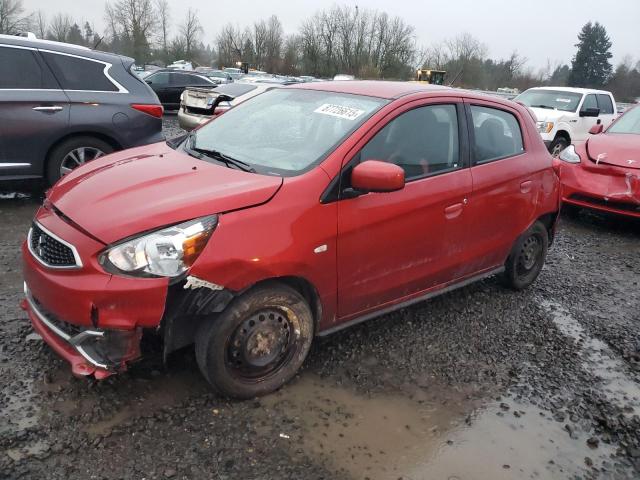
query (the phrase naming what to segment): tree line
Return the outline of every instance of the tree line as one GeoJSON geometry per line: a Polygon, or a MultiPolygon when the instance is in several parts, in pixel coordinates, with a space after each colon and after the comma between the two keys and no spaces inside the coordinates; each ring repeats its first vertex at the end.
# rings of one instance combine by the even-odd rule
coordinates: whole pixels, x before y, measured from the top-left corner
{"type": "Polygon", "coordinates": [[[48,19],[41,11],[26,12],[22,0],[0,0],[0,33],[11,34],[33,31],[38,37],[82,45],[132,56],[139,63],[167,64],[179,59],[189,60],[196,64],[216,67],[233,66],[240,61],[249,63],[250,67],[274,73],[331,77],[338,73],[351,74],[359,78],[412,79],[419,67],[449,71],[449,80],[456,79],[456,86],[494,90],[501,87],[524,89],[538,85],[608,87],[621,101],[631,101],[640,96],[640,64],[627,57],[614,69],[610,62],[612,45],[604,27],[598,23],[587,23],[579,33],[576,53],[570,64],[547,62],[544,68],[536,69],[527,65],[528,61],[515,51],[506,59],[490,58],[486,45],[468,33],[462,33],[452,38],[422,48],[417,42],[415,28],[399,17],[375,10],[348,6],[337,6],[319,11],[302,22],[297,32],[286,34],[278,17],[274,15],[241,27],[231,23],[222,26],[211,43],[203,42],[204,30],[197,10],[189,9],[181,19],[175,20],[167,0],[108,0],[105,4],[104,19],[107,28],[99,33],[90,22],[79,23],[67,14],[61,12],[48,19]]]}

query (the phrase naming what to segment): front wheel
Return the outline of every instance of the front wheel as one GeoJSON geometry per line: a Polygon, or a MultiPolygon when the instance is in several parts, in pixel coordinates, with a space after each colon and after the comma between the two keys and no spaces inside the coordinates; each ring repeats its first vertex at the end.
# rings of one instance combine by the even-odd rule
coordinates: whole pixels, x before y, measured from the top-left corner
{"type": "Polygon", "coordinates": [[[549,236],[546,228],[539,222],[537,222],[517,240],[505,264],[505,272],[504,277],[506,285],[515,290],[521,290],[530,286],[537,278],[544,264],[548,248],[549,236]]]}
{"type": "Polygon", "coordinates": [[[52,185],[58,181],[61,177],[69,173],[76,168],[90,161],[94,160],[114,151],[112,146],[100,139],[88,136],[81,136],[68,139],[63,142],[52,150],[48,159],[46,176],[49,184],[52,185]]]}
{"type": "Polygon", "coordinates": [[[248,291],[236,299],[216,318],[205,320],[198,333],[195,346],[197,362],[202,373],[215,390],[226,396],[243,399],[252,398],[272,392],[290,380],[302,365],[310,349],[313,336],[313,317],[308,304],[300,294],[286,285],[275,284],[268,286],[260,286],[248,291]]]}
{"type": "Polygon", "coordinates": [[[555,158],[559,157],[560,153],[569,146],[570,143],[565,137],[559,136],[554,139],[549,148],[551,155],[555,158]]]}

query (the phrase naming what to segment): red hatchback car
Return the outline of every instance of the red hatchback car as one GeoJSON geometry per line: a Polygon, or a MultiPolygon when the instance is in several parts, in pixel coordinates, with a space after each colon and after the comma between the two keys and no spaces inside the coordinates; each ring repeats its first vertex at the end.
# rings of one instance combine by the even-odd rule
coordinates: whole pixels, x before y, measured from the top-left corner
{"type": "Polygon", "coordinates": [[[303,363],[314,338],[501,272],[513,289],[525,288],[535,280],[543,265],[559,211],[559,181],[528,109],[514,103],[449,88],[390,82],[326,82],[275,89],[238,106],[172,145],[163,143],[120,152],[87,164],[63,178],[48,194],[23,246],[26,308],[36,331],[71,364],[74,373],[102,378],[120,370],[139,355],[142,331],[157,331],[163,338],[165,354],[194,343],[198,363],[206,379],[222,394],[246,398],[270,392],[289,380],[303,363]]]}
{"type": "Polygon", "coordinates": [[[596,125],[590,131],[594,135],[583,144],[569,147],[562,152],[559,158],[563,202],[569,205],[640,218],[640,107],[635,107],[623,113],[604,133],[602,125],[596,125]]]}

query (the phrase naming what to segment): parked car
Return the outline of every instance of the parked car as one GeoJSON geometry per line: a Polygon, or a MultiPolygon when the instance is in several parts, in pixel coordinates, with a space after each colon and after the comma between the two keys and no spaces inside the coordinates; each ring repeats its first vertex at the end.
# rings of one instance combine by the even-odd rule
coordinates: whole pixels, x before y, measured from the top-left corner
{"type": "Polygon", "coordinates": [[[597,124],[602,124],[604,128],[608,127],[617,116],[615,108],[616,102],[610,91],[563,87],[538,87],[527,90],[514,99],[531,108],[537,118],[538,130],[552,155],[556,156],[573,142],[587,140],[591,127],[597,124]]]}
{"type": "Polygon", "coordinates": [[[150,85],[164,107],[169,110],[175,110],[179,108],[181,93],[188,87],[212,87],[218,84],[203,74],[184,71],[177,71],[164,69],[155,72],[144,79],[147,84],[150,85]]]}
{"type": "Polygon", "coordinates": [[[188,88],[182,93],[178,117],[179,124],[182,129],[189,131],[203,124],[228,110],[232,107],[258,95],[279,86],[271,84],[247,83],[234,83],[226,85],[222,85],[214,89],[210,88],[188,88]]]}
{"type": "Polygon", "coordinates": [[[543,266],[558,216],[559,182],[530,112],[520,104],[449,88],[399,82],[325,82],[274,89],[236,107],[172,145],[161,143],[112,155],[72,172],[51,190],[35,218],[23,249],[26,299],[23,304],[37,333],[71,364],[75,374],[103,378],[123,369],[139,355],[140,336],[146,331],[161,332],[165,354],[195,342],[196,359],[206,379],[222,394],[247,399],[275,390],[292,378],[307,356],[312,339],[499,273],[514,290],[531,286],[543,266]]]}
{"type": "Polygon", "coordinates": [[[339,75],[335,75],[333,79],[335,81],[351,81],[355,79],[356,78],[352,75],[342,74],[337,74],[339,75]]]}
{"type": "Polygon", "coordinates": [[[592,135],[585,143],[570,146],[560,154],[559,159],[563,203],[575,207],[581,207],[640,218],[640,107],[634,107],[627,111],[605,130],[601,124],[591,128],[592,135]]]}
{"type": "Polygon", "coordinates": [[[223,71],[232,77],[234,81],[238,80],[246,76],[242,69],[238,68],[234,68],[228,67],[230,68],[223,68],[223,71]]]}
{"type": "Polygon", "coordinates": [[[157,142],[163,140],[161,120],[163,110],[154,92],[134,74],[133,59],[73,45],[22,37],[0,35],[0,174],[0,179],[44,178],[50,185],[79,165],[117,150],[157,142]]]}
{"type": "Polygon", "coordinates": [[[193,71],[193,66],[191,62],[188,62],[184,60],[178,60],[167,66],[167,70],[168,69],[187,71],[193,71]]]}
{"type": "Polygon", "coordinates": [[[198,67],[195,71],[206,76],[210,79],[215,83],[220,84],[224,84],[231,83],[235,80],[227,73],[221,70],[217,70],[212,68],[206,67],[198,67]]]}

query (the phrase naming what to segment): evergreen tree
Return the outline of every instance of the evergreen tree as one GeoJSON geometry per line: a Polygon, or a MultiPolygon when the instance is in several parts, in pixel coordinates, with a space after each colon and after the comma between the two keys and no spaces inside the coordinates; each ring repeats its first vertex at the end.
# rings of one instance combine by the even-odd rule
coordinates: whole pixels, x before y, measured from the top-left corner
{"type": "Polygon", "coordinates": [[[612,43],[604,27],[597,22],[594,23],[588,22],[582,29],[578,36],[579,42],[575,45],[578,49],[572,61],[572,70],[569,80],[569,85],[577,87],[603,87],[609,79],[612,73],[612,66],[609,60],[612,57],[611,50],[612,43]]]}

